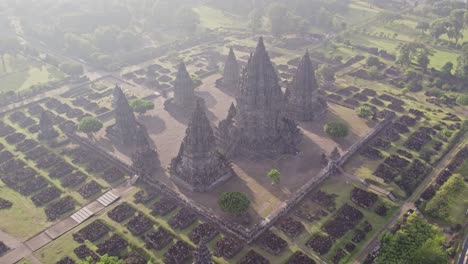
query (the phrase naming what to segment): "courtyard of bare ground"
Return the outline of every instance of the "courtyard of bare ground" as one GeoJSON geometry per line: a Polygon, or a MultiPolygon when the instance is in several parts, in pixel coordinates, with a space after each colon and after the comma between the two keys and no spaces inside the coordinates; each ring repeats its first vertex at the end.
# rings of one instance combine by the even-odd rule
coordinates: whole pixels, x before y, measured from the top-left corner
{"type": "MultiPolygon", "coordinates": [[[[185,116],[179,113],[172,113],[165,110],[164,105],[166,98],[161,96],[154,99],[155,109],[143,115],[137,117],[140,122],[145,125],[158,153],[162,169],[156,173],[157,179],[188,198],[212,210],[219,215],[223,215],[217,204],[220,193],[227,191],[240,191],[245,193],[250,197],[252,204],[249,214],[251,218],[250,224],[257,223],[268,215],[299,188],[319,173],[322,168],[321,157],[322,152],[329,154],[336,145],[343,152],[360,138],[366,135],[373,125],[358,117],[353,111],[338,105],[330,104],[327,116],[315,122],[305,122],[299,124],[304,136],[299,155],[293,156],[285,156],[272,160],[250,160],[240,156],[232,160],[233,168],[237,175],[208,193],[194,193],[178,187],[171,180],[168,173],[168,167],[172,158],[176,156],[184,136],[190,114],[185,116]],[[351,129],[348,137],[334,141],[323,132],[324,123],[331,120],[340,120],[347,123],[351,129]],[[281,183],[273,187],[267,176],[268,171],[273,168],[277,169],[282,173],[281,183]]],[[[203,85],[197,89],[197,95],[205,100],[208,115],[213,127],[226,116],[230,103],[236,101],[234,97],[215,87],[215,82],[221,75],[213,75],[203,80],[203,85]]],[[[96,142],[126,163],[130,164],[130,156],[133,150],[120,148],[114,144],[101,132],[96,138],[96,142]]],[[[110,125],[115,121],[111,120],[104,125],[110,125]]]]}

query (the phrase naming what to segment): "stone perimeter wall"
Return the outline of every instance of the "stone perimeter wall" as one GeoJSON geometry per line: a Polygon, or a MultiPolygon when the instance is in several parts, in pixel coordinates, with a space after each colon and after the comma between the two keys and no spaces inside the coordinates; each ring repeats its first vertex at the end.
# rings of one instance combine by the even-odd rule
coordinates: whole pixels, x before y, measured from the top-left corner
{"type": "MultiPolygon", "coordinates": [[[[394,117],[390,117],[381,122],[375,127],[364,137],[351,146],[341,157],[335,164],[329,164],[323,169],[301,188],[294,193],[293,197],[284,202],[261,222],[255,225],[251,228],[247,228],[241,225],[227,221],[218,215],[212,210],[196,203],[175,192],[164,184],[156,180],[151,180],[145,179],[145,183],[155,188],[165,195],[179,203],[194,210],[205,220],[216,224],[225,232],[249,244],[253,242],[267,230],[273,226],[277,220],[284,216],[306,196],[315,187],[326,178],[334,173],[336,166],[342,166],[357,152],[371,140],[375,138],[381,132],[392,123],[394,117]]],[[[133,170],[127,165],[102,149],[92,144],[85,139],[75,134],[69,134],[70,138],[83,146],[94,150],[113,164],[123,169],[133,176],[133,170]]]]}

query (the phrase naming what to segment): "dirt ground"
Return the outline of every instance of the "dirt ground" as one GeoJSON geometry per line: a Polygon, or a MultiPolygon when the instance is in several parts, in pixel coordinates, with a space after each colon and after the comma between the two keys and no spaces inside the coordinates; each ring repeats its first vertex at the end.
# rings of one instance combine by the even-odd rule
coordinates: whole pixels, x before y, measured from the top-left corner
{"type": "MultiPolygon", "coordinates": [[[[210,193],[193,193],[177,187],[170,179],[167,168],[172,158],[176,156],[184,136],[188,117],[181,114],[170,113],[163,108],[166,98],[160,97],[154,100],[155,109],[142,116],[138,117],[139,121],[145,125],[158,153],[162,168],[157,174],[158,179],[187,197],[194,200],[217,213],[222,214],[217,204],[219,194],[226,191],[241,191],[245,193],[251,198],[252,204],[250,214],[254,223],[264,218],[289,197],[293,193],[313,177],[322,169],[321,160],[321,152],[330,153],[336,145],[342,151],[346,149],[361,137],[368,133],[370,126],[356,115],[353,111],[337,105],[330,105],[328,114],[323,120],[316,122],[308,122],[300,124],[304,137],[300,155],[281,157],[275,160],[252,161],[239,157],[232,161],[237,177],[233,177],[210,193]],[[323,127],[327,120],[341,120],[348,123],[351,132],[348,137],[335,141],[324,134],[323,127]],[[283,174],[279,186],[272,186],[266,174],[272,167],[277,169],[283,174]]],[[[209,111],[207,114],[214,127],[227,115],[228,108],[235,99],[230,95],[216,88],[214,84],[219,75],[215,75],[203,80],[203,85],[197,89],[197,95],[203,98],[209,111]]],[[[98,137],[98,142],[117,156],[128,163],[132,150],[115,147],[102,133],[98,137]]]]}

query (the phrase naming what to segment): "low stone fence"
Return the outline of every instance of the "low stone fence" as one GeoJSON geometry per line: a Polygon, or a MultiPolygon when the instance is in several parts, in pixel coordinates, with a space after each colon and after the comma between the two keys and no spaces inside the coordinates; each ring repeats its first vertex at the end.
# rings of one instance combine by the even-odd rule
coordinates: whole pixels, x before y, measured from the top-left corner
{"type": "Polygon", "coordinates": [[[92,150],[94,151],[107,161],[111,163],[113,165],[123,170],[128,174],[131,176],[134,176],[134,172],[132,168],[117,158],[108,153],[107,151],[101,148],[95,144],[86,139],[79,136],[73,133],[67,133],[68,138],[69,138],[79,145],[92,150]]]}
{"type": "Polygon", "coordinates": [[[203,79],[210,76],[215,74],[219,72],[219,69],[215,69],[210,71],[209,71],[198,76],[201,79],[203,79]]]}
{"type": "Polygon", "coordinates": [[[371,140],[375,138],[380,132],[391,124],[394,118],[394,117],[390,116],[374,127],[372,131],[370,132],[364,137],[359,140],[346,150],[346,152],[342,154],[342,156],[338,162],[337,160],[337,165],[339,166],[343,166],[349,159],[352,155],[353,155],[359,150],[367,143],[371,140]]]}
{"type": "Polygon", "coordinates": [[[340,101],[334,99],[328,98],[326,100],[331,103],[339,105],[350,109],[355,110],[357,107],[353,105],[340,101]]]}

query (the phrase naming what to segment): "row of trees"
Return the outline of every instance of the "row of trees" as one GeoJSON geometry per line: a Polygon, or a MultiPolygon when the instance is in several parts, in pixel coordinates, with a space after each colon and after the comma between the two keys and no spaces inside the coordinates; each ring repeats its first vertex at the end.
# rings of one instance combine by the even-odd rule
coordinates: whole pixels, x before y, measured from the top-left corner
{"type": "Polygon", "coordinates": [[[350,0],[334,0],[330,1],[320,0],[315,1],[305,0],[288,1],[286,4],[276,1],[270,1],[267,6],[256,7],[250,12],[249,19],[249,26],[255,32],[263,27],[264,17],[266,17],[269,25],[269,30],[273,35],[278,37],[291,32],[302,34],[306,34],[311,26],[322,28],[326,30],[338,29],[342,29],[346,28],[346,23],[338,20],[336,14],[347,12],[350,0]],[[262,10],[267,10],[266,14],[262,10]]]}
{"type": "Polygon", "coordinates": [[[432,217],[440,219],[445,221],[450,222],[450,207],[459,193],[463,190],[465,185],[463,177],[459,174],[455,174],[450,177],[448,181],[443,184],[441,188],[437,191],[436,195],[430,200],[429,200],[425,206],[425,212],[432,217]]]}
{"type": "Polygon", "coordinates": [[[463,32],[468,26],[468,11],[461,9],[456,9],[451,11],[450,15],[444,18],[438,19],[431,23],[422,21],[416,25],[416,29],[419,29],[422,33],[426,33],[428,30],[431,37],[437,40],[443,35],[446,35],[449,39],[454,40],[456,45],[460,39],[463,39],[463,32]]]}
{"type": "Polygon", "coordinates": [[[191,7],[186,5],[182,3],[177,3],[177,1],[167,0],[159,0],[161,1],[156,1],[152,7],[150,16],[148,19],[152,28],[154,27],[174,30],[175,29],[181,29],[184,33],[195,34],[200,22],[200,18],[198,14],[191,7]]]}
{"type": "Polygon", "coordinates": [[[442,245],[445,239],[441,231],[427,222],[415,213],[408,216],[407,221],[396,233],[385,233],[381,239],[382,247],[381,251],[377,259],[377,264],[390,263],[416,263],[435,264],[448,263],[448,257],[442,245]]]}
{"type": "Polygon", "coordinates": [[[21,46],[17,38],[13,37],[2,37],[4,38],[0,38],[0,55],[2,62],[2,66],[4,73],[5,71],[6,73],[7,69],[5,58],[6,54],[11,54],[15,55],[21,48],[21,46]]]}
{"type": "Polygon", "coordinates": [[[422,68],[425,73],[429,65],[430,61],[430,56],[432,56],[432,52],[428,47],[421,43],[415,42],[410,43],[405,43],[401,44],[397,47],[398,53],[398,57],[396,63],[404,67],[409,67],[412,63],[416,63],[418,65],[422,68]]]}

